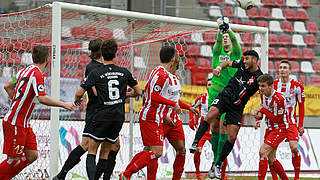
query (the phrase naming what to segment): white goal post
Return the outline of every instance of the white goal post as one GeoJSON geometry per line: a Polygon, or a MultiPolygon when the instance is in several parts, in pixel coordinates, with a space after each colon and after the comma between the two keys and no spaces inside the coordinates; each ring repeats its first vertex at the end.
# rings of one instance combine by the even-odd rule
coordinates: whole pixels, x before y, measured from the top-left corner
{"type": "MultiPolygon", "coordinates": [[[[216,22],[192,19],[173,17],[143,13],[128,11],[104,8],[83,5],[66,3],[60,2],[54,2],[49,6],[52,6],[52,55],[51,72],[51,95],[56,99],[60,99],[60,84],[61,42],[61,38],[62,24],[61,22],[62,10],[69,10],[77,12],[90,13],[113,16],[126,18],[130,18],[175,24],[179,24],[195,26],[209,28],[219,28],[216,22]]],[[[59,146],[56,145],[59,144],[59,108],[51,108],[51,119],[50,124],[51,128],[50,133],[51,142],[50,147],[50,175],[51,177],[58,172],[59,146]]],[[[245,25],[231,24],[232,30],[236,31],[240,31],[258,33],[262,34],[261,45],[261,68],[264,73],[268,72],[268,29],[263,27],[249,26],[245,25]]],[[[130,152],[132,154],[132,147],[130,152]]]]}

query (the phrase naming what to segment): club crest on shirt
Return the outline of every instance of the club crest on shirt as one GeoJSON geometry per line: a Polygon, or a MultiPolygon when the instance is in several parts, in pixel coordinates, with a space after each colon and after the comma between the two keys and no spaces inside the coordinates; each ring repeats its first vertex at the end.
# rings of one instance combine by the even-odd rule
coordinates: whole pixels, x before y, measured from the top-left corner
{"type": "Polygon", "coordinates": [[[154,91],[159,92],[161,92],[162,89],[160,85],[155,85],[154,87],[154,91]]]}
{"type": "Polygon", "coordinates": [[[39,92],[43,92],[44,90],[44,85],[40,84],[40,86],[39,84],[37,88],[39,92]]]}
{"type": "Polygon", "coordinates": [[[247,84],[252,85],[250,84],[254,83],[255,77],[253,76],[248,80],[247,84]]]}

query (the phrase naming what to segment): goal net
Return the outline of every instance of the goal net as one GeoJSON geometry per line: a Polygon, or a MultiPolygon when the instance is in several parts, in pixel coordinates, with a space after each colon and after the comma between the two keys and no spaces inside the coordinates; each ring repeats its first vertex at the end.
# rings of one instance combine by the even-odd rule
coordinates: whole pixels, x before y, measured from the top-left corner
{"type": "MultiPolygon", "coordinates": [[[[51,50],[51,58],[50,65],[45,73],[46,92],[53,97],[65,101],[73,101],[75,92],[83,79],[85,66],[90,62],[88,47],[89,41],[98,38],[105,39],[112,38],[116,39],[119,45],[115,64],[128,68],[139,82],[140,87],[143,88],[151,70],[160,63],[159,56],[160,48],[165,44],[173,45],[180,56],[180,67],[177,73],[180,78],[182,86],[182,100],[191,105],[199,95],[206,93],[205,85],[208,74],[212,71],[212,48],[216,40],[217,24],[213,22],[148,14],[73,4],[56,3],[28,11],[0,16],[0,25],[1,91],[1,117],[5,114],[9,106],[9,100],[2,87],[19,69],[32,63],[31,51],[33,46],[41,44],[49,46],[51,50]]],[[[80,144],[84,123],[86,102],[83,101],[82,105],[71,112],[38,104],[32,115],[32,127],[37,137],[39,159],[28,167],[15,178],[17,179],[46,179],[55,175],[62,166],[72,149],[80,144]]],[[[251,172],[257,172],[259,159],[260,131],[253,129],[251,116],[245,116],[235,147],[229,157],[228,171],[244,173],[251,172]]],[[[138,113],[142,104],[142,97],[131,99],[126,103],[126,121],[120,134],[121,149],[117,157],[117,163],[114,172],[115,176],[125,168],[132,156],[143,149],[138,120],[138,113]]],[[[250,49],[255,49],[261,57],[261,68],[267,73],[267,58],[268,36],[266,28],[233,24],[231,27],[236,34],[243,51],[250,49]]],[[[158,177],[169,179],[172,175],[172,167],[175,156],[174,150],[165,139],[163,156],[159,161],[158,177]]],[[[209,171],[213,157],[210,142],[206,142],[201,157],[201,171],[209,171]]],[[[190,147],[195,134],[188,126],[189,114],[184,111],[181,116],[183,121],[186,140],[186,148],[190,147]]],[[[85,154],[77,167],[72,169],[66,179],[86,177],[85,160],[85,154]]],[[[185,176],[195,171],[193,163],[193,155],[188,152],[185,167],[185,176]]],[[[250,114],[256,106],[258,97],[248,103],[246,113],[250,114]]],[[[3,135],[0,139],[0,151],[2,151],[3,135]]],[[[143,170],[138,175],[143,177],[147,170],[143,170]]],[[[1,155],[0,160],[6,159],[6,155],[1,155]]]]}

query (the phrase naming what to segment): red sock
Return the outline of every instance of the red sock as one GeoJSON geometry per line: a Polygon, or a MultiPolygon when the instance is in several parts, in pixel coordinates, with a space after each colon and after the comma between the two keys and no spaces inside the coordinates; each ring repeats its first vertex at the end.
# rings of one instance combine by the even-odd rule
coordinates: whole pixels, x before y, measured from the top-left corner
{"type": "Polygon", "coordinates": [[[278,160],[274,161],[272,165],[269,166],[273,166],[273,167],[279,176],[282,180],[289,180],[285,172],[283,167],[279,161],[278,160]]]}
{"type": "Polygon", "coordinates": [[[183,172],[184,171],[185,157],[185,153],[179,152],[177,152],[175,160],[173,166],[173,172],[174,170],[172,180],[180,180],[183,172]]]}
{"type": "Polygon", "coordinates": [[[20,160],[17,160],[15,164],[13,166],[13,172],[10,177],[11,178],[15,177],[18,174],[26,167],[30,164],[32,163],[25,157],[27,156],[22,156],[24,157],[20,158],[20,160]]]}
{"type": "Polygon", "coordinates": [[[151,160],[147,166],[147,180],[156,180],[156,177],[158,165],[158,158],[156,159],[151,160]]]}
{"type": "Polygon", "coordinates": [[[295,175],[294,179],[297,180],[295,179],[299,179],[300,168],[301,162],[301,157],[299,151],[295,152],[293,152],[292,155],[292,162],[294,169],[295,175]]]}
{"type": "Polygon", "coordinates": [[[267,158],[260,158],[259,164],[258,179],[259,180],[264,180],[268,169],[268,162],[267,158]]]}
{"type": "Polygon", "coordinates": [[[133,164],[138,158],[139,160],[139,157],[145,152],[143,151],[140,152],[135,155],[127,166],[126,168],[127,168],[133,164]]]}
{"type": "Polygon", "coordinates": [[[278,176],[276,170],[275,171],[274,166],[269,166],[271,175],[272,175],[272,179],[274,180],[278,180],[278,176]]]}
{"type": "Polygon", "coordinates": [[[226,172],[227,162],[227,157],[224,161],[221,171],[221,179],[224,180],[226,176],[226,172]]]}
{"type": "Polygon", "coordinates": [[[124,176],[128,178],[131,177],[132,174],[137,172],[141,169],[145,167],[150,161],[154,159],[158,159],[154,153],[152,152],[147,152],[143,151],[139,158],[138,157],[134,163],[133,161],[133,164],[126,168],[125,173],[124,171],[124,176]]]}
{"type": "Polygon", "coordinates": [[[17,162],[17,160],[9,159],[8,158],[4,160],[0,165],[0,179],[3,180],[9,180],[12,175],[14,172],[14,170],[12,166],[17,162]]]}
{"type": "Polygon", "coordinates": [[[196,174],[200,174],[200,157],[201,153],[199,152],[195,152],[194,155],[194,162],[196,170],[196,174]]]}

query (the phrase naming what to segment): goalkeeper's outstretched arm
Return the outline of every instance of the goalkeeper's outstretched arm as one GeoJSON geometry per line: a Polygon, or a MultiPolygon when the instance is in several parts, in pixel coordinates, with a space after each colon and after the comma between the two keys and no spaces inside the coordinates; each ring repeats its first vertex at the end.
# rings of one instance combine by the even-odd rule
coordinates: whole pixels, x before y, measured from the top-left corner
{"type": "Polygon", "coordinates": [[[241,58],[241,54],[242,52],[240,44],[237,39],[234,32],[230,29],[228,33],[232,44],[233,52],[234,53],[236,57],[241,58]]]}

